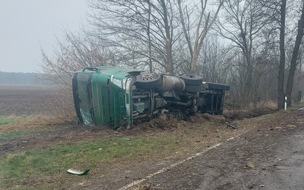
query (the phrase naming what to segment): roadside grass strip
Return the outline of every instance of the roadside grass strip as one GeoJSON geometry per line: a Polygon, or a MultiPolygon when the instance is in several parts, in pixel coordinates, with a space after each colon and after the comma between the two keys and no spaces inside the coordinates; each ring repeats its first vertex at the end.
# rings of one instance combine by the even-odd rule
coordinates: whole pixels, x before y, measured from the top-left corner
{"type": "Polygon", "coordinates": [[[103,165],[113,163],[123,159],[138,159],[140,156],[153,155],[162,147],[162,154],[169,154],[177,149],[177,145],[171,143],[172,139],[168,138],[146,137],[110,137],[102,140],[87,142],[61,144],[55,147],[43,149],[35,149],[14,153],[10,153],[4,156],[0,156],[0,187],[7,189],[26,189],[32,187],[36,189],[52,189],[60,187],[60,176],[66,174],[66,169],[73,167],[85,166],[89,168],[98,168],[103,165]],[[52,182],[48,181],[51,177],[54,181],[52,182]],[[36,183],[30,183],[34,180],[36,183]]]}
{"type": "Polygon", "coordinates": [[[0,126],[5,125],[19,121],[23,119],[26,119],[27,116],[0,116],[0,126]]]}
{"type": "Polygon", "coordinates": [[[37,130],[32,129],[28,129],[12,131],[7,132],[0,134],[0,141],[7,141],[15,139],[19,139],[29,137],[33,137],[39,135],[43,133],[46,133],[50,131],[52,129],[47,129],[44,128],[40,129],[35,129],[37,130]]]}

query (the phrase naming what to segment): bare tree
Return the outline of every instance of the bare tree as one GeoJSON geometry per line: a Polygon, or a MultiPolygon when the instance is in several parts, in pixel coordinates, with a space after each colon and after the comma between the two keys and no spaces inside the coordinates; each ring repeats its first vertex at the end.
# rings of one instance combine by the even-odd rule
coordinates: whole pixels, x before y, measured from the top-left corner
{"type": "Polygon", "coordinates": [[[97,43],[92,40],[84,33],[78,36],[69,32],[65,32],[65,40],[57,40],[58,49],[53,52],[53,56],[49,56],[43,49],[41,50],[42,54],[42,68],[44,72],[48,74],[50,80],[52,80],[56,84],[65,85],[63,86],[67,87],[71,86],[71,81],[73,73],[77,70],[87,67],[99,65],[110,65],[115,64],[114,54],[107,48],[97,43]]]}
{"type": "Polygon", "coordinates": [[[190,66],[190,73],[194,73],[197,72],[197,68],[201,51],[203,44],[204,40],[206,37],[208,32],[211,28],[215,21],[223,4],[224,0],[219,0],[217,7],[214,13],[208,12],[206,11],[211,9],[207,6],[208,0],[200,0],[200,4],[193,7],[199,7],[194,10],[192,9],[189,10],[189,6],[188,5],[192,2],[187,1],[177,0],[178,4],[180,19],[183,31],[183,35],[185,36],[191,59],[190,66]],[[200,14],[197,14],[197,18],[193,18],[193,11],[200,14]]]}
{"type": "Polygon", "coordinates": [[[287,101],[288,105],[291,105],[291,97],[294,80],[295,72],[296,68],[298,64],[298,59],[299,55],[300,47],[304,33],[304,1],[302,0],[301,13],[300,19],[299,19],[297,27],[297,34],[294,47],[293,50],[291,59],[289,73],[287,81],[286,88],[285,92],[287,97],[287,101]]]}
{"type": "Polygon", "coordinates": [[[42,48],[42,68],[44,72],[52,83],[60,87],[56,95],[56,99],[53,103],[56,107],[53,113],[63,118],[61,119],[67,119],[67,115],[74,113],[74,107],[72,99],[72,77],[75,71],[82,69],[86,67],[101,65],[110,65],[117,64],[117,60],[114,55],[116,53],[106,47],[90,38],[86,33],[82,33],[78,35],[67,32],[65,34],[65,39],[61,39],[57,41],[58,49],[49,56],[42,48]]]}
{"type": "Polygon", "coordinates": [[[286,60],[285,45],[286,15],[287,4],[287,0],[271,0],[273,1],[265,0],[259,0],[262,5],[268,9],[266,16],[272,23],[272,25],[270,31],[272,33],[276,32],[277,28],[279,29],[279,50],[280,54],[278,70],[278,74],[277,79],[278,77],[277,92],[277,105],[278,109],[283,109],[284,105],[284,90],[285,72],[286,60]]]}
{"type": "Polygon", "coordinates": [[[131,53],[134,53],[137,59],[142,61],[144,67],[148,65],[150,70],[161,67],[167,72],[172,73],[174,72],[173,50],[173,45],[179,36],[179,34],[175,34],[178,24],[174,16],[176,11],[174,8],[172,0],[144,1],[138,1],[96,0],[91,3],[91,7],[96,11],[92,14],[93,23],[97,28],[99,32],[94,35],[106,42],[106,46],[119,48],[123,51],[131,53]],[[135,50],[131,44],[136,44],[137,48],[135,50]]]}
{"type": "Polygon", "coordinates": [[[260,36],[262,30],[267,23],[267,21],[265,18],[264,9],[258,1],[254,0],[227,0],[223,7],[225,11],[223,17],[219,23],[217,29],[218,33],[223,37],[231,41],[238,50],[239,48],[242,54],[242,59],[239,66],[240,68],[240,72],[241,88],[240,88],[244,103],[255,99],[253,89],[253,78],[254,64],[253,57],[254,51],[258,51],[260,44],[262,44],[260,36]]]}
{"type": "Polygon", "coordinates": [[[279,13],[280,17],[279,23],[280,29],[280,61],[278,71],[278,90],[277,105],[278,109],[283,109],[284,105],[284,81],[285,75],[284,77],[285,66],[285,62],[286,58],[285,53],[285,33],[286,9],[286,0],[281,0],[280,9],[279,13]]]}
{"type": "Polygon", "coordinates": [[[233,66],[230,61],[231,61],[231,57],[232,53],[229,48],[227,48],[222,44],[221,44],[219,40],[216,36],[210,35],[205,39],[201,52],[200,59],[200,60],[197,71],[199,75],[203,77],[204,81],[209,81],[223,83],[227,83],[230,76],[228,75],[229,69],[233,66]]]}
{"type": "Polygon", "coordinates": [[[280,56],[278,70],[278,92],[277,101],[278,109],[283,109],[284,105],[284,96],[288,96],[288,104],[291,105],[291,96],[292,92],[293,80],[296,68],[298,57],[301,41],[302,36],[300,27],[304,27],[300,25],[301,19],[299,20],[298,27],[298,31],[297,36],[294,47],[291,47],[291,42],[293,41],[294,31],[286,26],[286,19],[289,18],[291,24],[294,19],[296,15],[291,14],[292,8],[299,7],[300,1],[289,1],[289,7],[287,4],[287,0],[273,0],[269,1],[263,0],[259,0],[263,5],[268,8],[267,17],[275,24],[271,26],[273,31],[279,30],[279,44],[280,56]],[[287,67],[286,63],[287,59],[292,61],[289,61],[287,63],[290,63],[290,67],[289,72],[287,76],[287,82],[285,90],[284,89],[286,71],[286,67],[287,67]],[[290,30],[290,31],[286,33],[286,28],[290,30]],[[290,51],[290,56],[286,57],[286,52],[288,56],[290,51]],[[288,33],[292,35],[288,37],[288,33]],[[289,40],[286,40],[287,36],[289,40]],[[286,41],[288,42],[286,46],[286,41]]]}

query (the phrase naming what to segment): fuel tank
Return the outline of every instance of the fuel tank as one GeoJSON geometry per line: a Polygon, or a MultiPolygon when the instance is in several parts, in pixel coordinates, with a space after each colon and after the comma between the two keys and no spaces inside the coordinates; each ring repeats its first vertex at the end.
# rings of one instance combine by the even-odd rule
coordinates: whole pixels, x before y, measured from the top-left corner
{"type": "Polygon", "coordinates": [[[162,78],[162,89],[160,90],[164,91],[168,91],[183,92],[185,90],[186,86],[186,85],[183,79],[180,78],[175,76],[163,75],[162,78]]]}

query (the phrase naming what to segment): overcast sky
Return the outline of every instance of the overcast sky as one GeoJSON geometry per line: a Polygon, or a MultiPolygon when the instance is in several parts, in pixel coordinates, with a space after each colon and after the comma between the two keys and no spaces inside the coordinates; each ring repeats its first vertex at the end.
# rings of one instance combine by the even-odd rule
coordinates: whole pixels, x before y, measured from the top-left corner
{"type": "Polygon", "coordinates": [[[68,29],[75,32],[79,31],[82,25],[87,25],[87,20],[86,22],[88,11],[87,0],[0,0],[0,71],[13,72],[41,72],[40,66],[41,64],[41,57],[40,46],[48,52],[52,52],[55,47],[56,36],[60,37],[63,36],[63,30],[68,29]]]}

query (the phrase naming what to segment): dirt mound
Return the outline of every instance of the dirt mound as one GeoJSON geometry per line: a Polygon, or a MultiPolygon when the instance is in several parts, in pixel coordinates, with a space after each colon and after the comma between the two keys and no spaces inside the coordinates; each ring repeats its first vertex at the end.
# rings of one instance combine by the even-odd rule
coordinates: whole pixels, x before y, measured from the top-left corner
{"type": "Polygon", "coordinates": [[[241,120],[241,119],[257,117],[263,115],[273,113],[277,111],[277,109],[266,107],[260,107],[262,108],[258,108],[247,110],[233,110],[225,111],[224,115],[227,120],[241,120]]]}
{"type": "Polygon", "coordinates": [[[277,111],[276,109],[267,107],[262,107],[264,108],[258,108],[246,110],[233,110],[225,111],[224,115],[214,115],[206,113],[197,113],[194,115],[189,116],[185,117],[181,117],[178,115],[170,113],[163,113],[158,116],[158,117],[151,120],[147,122],[143,122],[139,124],[136,125],[136,127],[142,130],[149,129],[169,129],[190,126],[194,124],[200,124],[206,122],[210,122],[215,123],[224,124],[227,122],[229,123],[234,120],[239,120],[247,118],[252,118],[267,114],[273,113],[277,111]]]}

